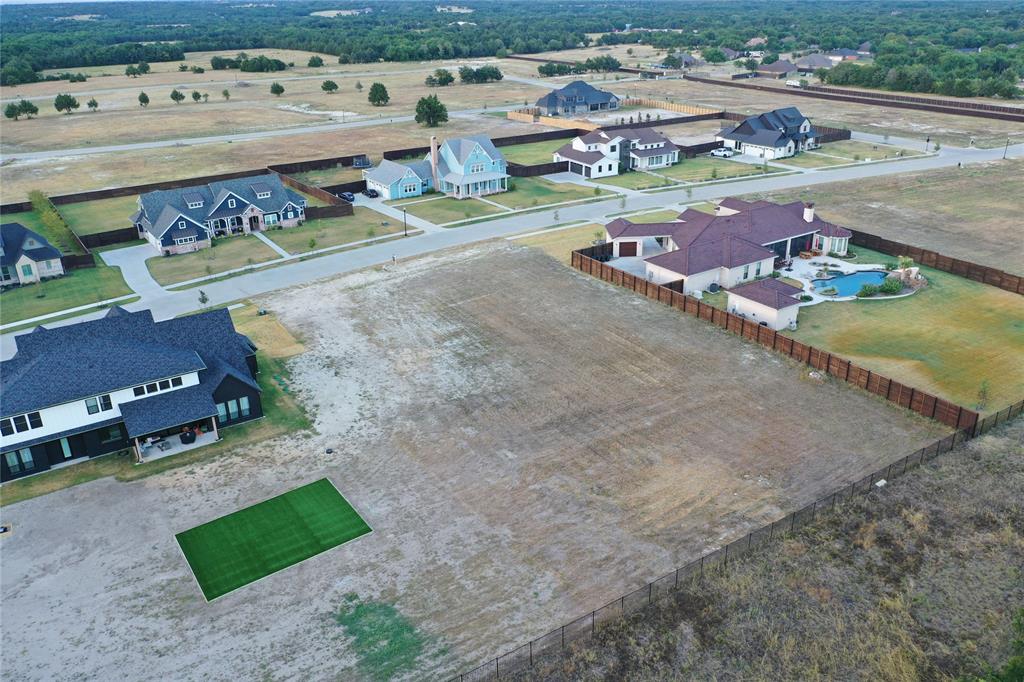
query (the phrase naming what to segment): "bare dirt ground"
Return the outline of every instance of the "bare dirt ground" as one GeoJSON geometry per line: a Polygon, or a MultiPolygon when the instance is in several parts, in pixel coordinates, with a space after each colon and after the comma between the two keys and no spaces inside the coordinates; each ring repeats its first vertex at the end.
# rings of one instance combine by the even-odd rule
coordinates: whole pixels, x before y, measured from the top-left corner
{"type": "Polygon", "coordinates": [[[1,585],[4,604],[3,663],[7,675],[20,679],[436,678],[458,672],[595,606],[942,435],[946,432],[849,386],[815,382],[789,361],[688,316],[575,272],[539,251],[503,242],[399,264],[394,272],[368,271],[259,300],[300,336],[308,351],[288,361],[294,392],[310,409],[318,434],[287,437],[130,484],[101,480],[3,508],[3,521],[16,529],[3,543],[1,585]],[[205,604],[173,540],[174,533],[324,476],[329,477],[373,528],[373,534],[205,604]],[[382,669],[381,652],[351,620],[373,612],[402,620],[403,664],[382,669]]]}
{"type": "Polygon", "coordinates": [[[1006,160],[986,164],[848,182],[832,183],[782,192],[752,195],[777,201],[808,200],[816,202],[823,217],[839,224],[1017,274],[1024,274],[1024,249],[1021,242],[1020,225],[1021,198],[1024,194],[1024,161],[1006,160]]]}

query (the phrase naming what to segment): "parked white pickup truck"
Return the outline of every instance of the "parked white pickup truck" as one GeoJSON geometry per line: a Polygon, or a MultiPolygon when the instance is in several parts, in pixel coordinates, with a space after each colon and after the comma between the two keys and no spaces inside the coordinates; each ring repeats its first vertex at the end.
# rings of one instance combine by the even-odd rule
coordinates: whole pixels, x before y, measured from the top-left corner
{"type": "Polygon", "coordinates": [[[724,147],[720,147],[715,149],[710,152],[711,156],[717,157],[728,158],[733,156],[735,152],[732,149],[724,147]]]}

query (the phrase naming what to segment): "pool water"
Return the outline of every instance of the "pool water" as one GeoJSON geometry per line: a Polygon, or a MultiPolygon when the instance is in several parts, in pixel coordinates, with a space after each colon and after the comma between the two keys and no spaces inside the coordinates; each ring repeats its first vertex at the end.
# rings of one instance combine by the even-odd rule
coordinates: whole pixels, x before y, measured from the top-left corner
{"type": "Polygon", "coordinates": [[[816,292],[833,287],[837,292],[834,296],[841,297],[855,296],[865,284],[880,285],[887,276],[887,272],[877,271],[863,271],[845,275],[838,276],[831,279],[817,279],[812,281],[816,292]]]}

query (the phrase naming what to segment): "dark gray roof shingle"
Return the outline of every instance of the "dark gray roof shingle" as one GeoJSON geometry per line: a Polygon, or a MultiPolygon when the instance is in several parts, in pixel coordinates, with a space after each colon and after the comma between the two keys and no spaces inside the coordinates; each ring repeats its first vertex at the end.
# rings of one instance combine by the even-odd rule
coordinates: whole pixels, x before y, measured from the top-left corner
{"type": "Polygon", "coordinates": [[[24,255],[36,262],[58,259],[62,256],[60,251],[54,247],[42,236],[19,223],[13,222],[0,225],[0,263],[4,266],[12,266],[24,255]]]}

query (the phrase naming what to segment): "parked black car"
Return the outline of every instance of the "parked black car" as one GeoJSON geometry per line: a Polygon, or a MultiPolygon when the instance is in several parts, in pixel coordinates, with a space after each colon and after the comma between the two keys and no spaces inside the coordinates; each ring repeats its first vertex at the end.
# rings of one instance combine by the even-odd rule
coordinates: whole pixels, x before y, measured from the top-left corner
{"type": "Polygon", "coordinates": [[[380,196],[380,194],[377,190],[370,188],[365,188],[362,193],[363,195],[369,198],[376,198],[380,196]]]}
{"type": "Polygon", "coordinates": [[[340,198],[350,203],[354,202],[354,194],[350,192],[341,192],[336,195],[340,198]]]}

